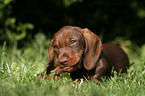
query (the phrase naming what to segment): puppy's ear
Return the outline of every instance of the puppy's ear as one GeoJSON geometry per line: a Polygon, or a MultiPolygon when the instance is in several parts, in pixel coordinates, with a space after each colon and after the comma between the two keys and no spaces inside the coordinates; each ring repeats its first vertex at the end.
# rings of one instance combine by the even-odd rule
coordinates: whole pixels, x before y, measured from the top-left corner
{"type": "Polygon", "coordinates": [[[48,74],[49,74],[51,70],[52,70],[56,67],[58,66],[55,64],[54,55],[53,40],[53,38],[50,43],[49,50],[49,55],[48,53],[49,57],[49,61],[47,66],[45,70],[45,73],[48,74]]]}
{"type": "Polygon", "coordinates": [[[93,69],[95,67],[100,55],[103,48],[102,47],[102,43],[99,37],[89,30],[90,29],[84,28],[86,29],[82,29],[81,33],[83,34],[85,40],[86,46],[84,54],[84,59],[83,64],[84,62],[84,67],[89,71],[93,69]]]}

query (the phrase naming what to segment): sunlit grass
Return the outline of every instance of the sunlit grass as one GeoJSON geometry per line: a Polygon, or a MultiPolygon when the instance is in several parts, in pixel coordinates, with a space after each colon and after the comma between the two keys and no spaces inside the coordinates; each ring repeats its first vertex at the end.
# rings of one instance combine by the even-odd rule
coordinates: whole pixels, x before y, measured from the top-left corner
{"type": "Polygon", "coordinates": [[[30,42],[22,48],[18,49],[13,49],[13,47],[7,47],[5,42],[2,47],[1,45],[0,48],[0,96],[81,96],[113,96],[144,96],[145,92],[145,46],[138,47],[137,45],[133,45],[131,41],[121,41],[120,45],[126,50],[130,59],[130,64],[132,64],[129,70],[128,69],[128,74],[123,74],[117,75],[114,71],[114,76],[110,78],[110,80],[103,79],[103,82],[97,82],[93,80],[91,81],[83,81],[83,79],[79,85],[76,81],[71,82],[71,78],[67,75],[60,79],[59,81],[51,79],[52,80],[38,80],[36,76],[44,71],[48,61],[48,48],[50,40],[45,37],[46,36],[42,34],[38,34],[34,37],[36,38],[30,42]],[[138,51],[134,51],[135,49],[131,49],[133,48],[137,48],[138,51]],[[127,45],[123,45],[121,44],[126,44],[127,45]]]}

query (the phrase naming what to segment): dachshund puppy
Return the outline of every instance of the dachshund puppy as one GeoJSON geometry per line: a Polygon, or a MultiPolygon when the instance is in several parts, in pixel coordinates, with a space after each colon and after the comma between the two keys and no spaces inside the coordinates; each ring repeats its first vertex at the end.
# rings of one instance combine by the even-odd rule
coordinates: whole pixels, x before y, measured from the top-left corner
{"type": "Polygon", "coordinates": [[[125,73],[127,72],[127,68],[129,68],[129,60],[127,56],[123,50],[118,46],[114,44],[102,44],[100,38],[88,29],[87,28],[83,29],[79,27],[70,26],[66,26],[62,28],[56,33],[55,33],[53,38],[50,43],[49,50],[49,60],[48,65],[45,72],[48,75],[52,70],[57,69],[58,69],[59,66],[59,69],[55,75],[60,76],[65,72],[69,72],[72,79],[73,80],[83,78],[87,80],[91,78],[93,78],[100,81],[103,76],[110,76],[112,68],[114,68],[114,70],[118,72],[125,73]]]}

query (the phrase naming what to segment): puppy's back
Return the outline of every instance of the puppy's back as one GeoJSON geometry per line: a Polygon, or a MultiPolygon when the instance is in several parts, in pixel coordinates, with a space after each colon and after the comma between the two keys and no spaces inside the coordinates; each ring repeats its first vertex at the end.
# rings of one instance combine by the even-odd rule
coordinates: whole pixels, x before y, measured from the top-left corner
{"type": "Polygon", "coordinates": [[[129,61],[128,57],[124,51],[118,46],[114,44],[108,43],[104,44],[103,45],[103,51],[105,55],[109,61],[109,62],[111,65],[112,66],[113,66],[116,71],[119,72],[121,70],[122,73],[126,73],[127,72],[127,68],[129,68],[129,61]]]}

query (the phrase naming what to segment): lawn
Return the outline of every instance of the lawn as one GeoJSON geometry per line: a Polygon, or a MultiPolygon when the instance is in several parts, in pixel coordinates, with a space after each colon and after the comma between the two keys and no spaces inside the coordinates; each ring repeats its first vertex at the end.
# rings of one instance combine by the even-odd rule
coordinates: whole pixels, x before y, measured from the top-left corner
{"type": "MultiPolygon", "coordinates": [[[[24,44],[24,47],[18,49],[16,43],[14,43],[10,46],[8,48],[7,43],[8,42],[3,42],[3,44],[0,48],[0,96],[144,96],[145,94],[145,45],[140,46],[140,47],[128,40],[123,40],[122,38],[118,38],[113,41],[113,43],[116,43],[120,45],[125,51],[128,55],[130,60],[130,67],[127,74],[124,74],[116,75],[116,72],[114,72],[114,76],[110,78],[110,80],[103,79],[103,82],[97,82],[93,80],[91,81],[85,81],[81,80],[80,84],[76,83],[76,81],[71,82],[71,80],[69,76],[69,74],[64,74],[64,78],[62,78],[59,80],[60,81],[51,79],[52,80],[38,80],[37,75],[43,72],[44,72],[46,66],[48,62],[48,50],[50,39],[46,38],[46,36],[41,33],[38,33],[33,40],[24,44]]],[[[49,75],[51,76],[55,73],[53,73],[49,75]]]]}

